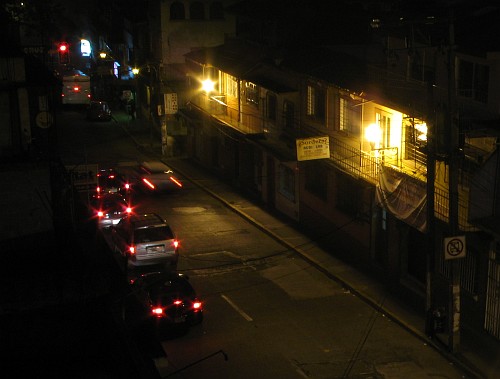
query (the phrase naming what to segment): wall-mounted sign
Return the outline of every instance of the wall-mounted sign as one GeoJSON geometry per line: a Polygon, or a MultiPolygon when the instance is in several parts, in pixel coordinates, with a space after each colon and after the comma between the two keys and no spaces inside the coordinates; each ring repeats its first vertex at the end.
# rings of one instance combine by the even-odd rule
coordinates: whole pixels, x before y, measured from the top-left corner
{"type": "Polygon", "coordinates": [[[165,112],[167,114],[173,114],[177,113],[178,109],[178,104],[177,93],[166,93],[168,94],[164,94],[165,112]]]}
{"type": "Polygon", "coordinates": [[[452,237],[444,238],[444,252],[446,260],[451,259],[464,258],[466,255],[466,249],[465,236],[456,236],[452,237]]]}
{"type": "Polygon", "coordinates": [[[89,41],[85,39],[82,39],[80,42],[80,47],[81,55],[85,57],[89,57],[91,54],[91,45],[89,41]]]}
{"type": "Polygon", "coordinates": [[[298,161],[310,160],[319,159],[330,158],[329,141],[329,136],[323,136],[321,137],[316,137],[300,139],[296,139],[297,157],[298,161]]]}

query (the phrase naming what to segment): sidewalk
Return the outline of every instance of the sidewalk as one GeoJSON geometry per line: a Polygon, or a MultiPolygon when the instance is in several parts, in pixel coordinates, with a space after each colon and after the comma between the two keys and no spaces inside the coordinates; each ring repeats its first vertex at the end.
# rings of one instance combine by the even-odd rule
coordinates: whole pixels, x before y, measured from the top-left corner
{"type": "Polygon", "coordinates": [[[433,347],[447,359],[468,373],[470,378],[500,378],[500,343],[487,335],[481,336],[465,331],[461,332],[460,352],[455,354],[450,353],[445,345],[439,340],[429,338],[425,333],[425,317],[406,306],[380,283],[354,268],[346,264],[315,244],[312,240],[295,228],[292,223],[288,223],[282,218],[274,215],[245,197],[234,188],[220,180],[188,158],[162,158],[161,153],[161,141],[159,136],[152,145],[148,121],[136,120],[121,124],[140,148],[152,153],[187,179],[201,187],[228,207],[241,215],[289,249],[295,251],[329,277],[336,281],[369,304],[406,329],[427,344],[433,347]]]}

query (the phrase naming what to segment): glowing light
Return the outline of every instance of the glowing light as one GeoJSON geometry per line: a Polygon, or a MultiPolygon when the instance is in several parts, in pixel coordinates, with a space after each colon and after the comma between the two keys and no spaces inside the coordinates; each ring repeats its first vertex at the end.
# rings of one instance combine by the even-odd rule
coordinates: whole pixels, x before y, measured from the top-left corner
{"type": "Polygon", "coordinates": [[[133,74],[136,75],[139,73],[139,69],[137,68],[133,68],[132,71],[133,74]]]}
{"type": "Polygon", "coordinates": [[[417,137],[418,139],[422,141],[426,141],[427,139],[427,133],[428,129],[426,124],[425,122],[423,123],[415,124],[415,129],[420,133],[417,137]]]}
{"type": "Polygon", "coordinates": [[[382,136],[382,132],[378,124],[371,124],[366,128],[365,133],[365,137],[368,142],[371,142],[377,144],[381,141],[382,136]]]}
{"type": "Polygon", "coordinates": [[[177,186],[182,187],[182,183],[178,180],[172,176],[170,176],[169,179],[174,182],[177,186]]]}
{"type": "Polygon", "coordinates": [[[142,181],[148,186],[152,189],[156,189],[155,188],[154,184],[150,182],[150,181],[145,178],[143,178],[142,181]]]}
{"type": "Polygon", "coordinates": [[[161,316],[163,313],[163,309],[159,307],[152,309],[152,313],[157,316],[161,316]]]}
{"type": "Polygon", "coordinates": [[[214,91],[215,86],[215,82],[209,79],[206,79],[202,81],[202,90],[206,92],[206,93],[210,93],[210,92],[214,91]]]}
{"type": "Polygon", "coordinates": [[[85,39],[81,39],[80,43],[80,47],[81,55],[87,57],[91,55],[91,51],[92,51],[90,42],[89,41],[85,39]]]}

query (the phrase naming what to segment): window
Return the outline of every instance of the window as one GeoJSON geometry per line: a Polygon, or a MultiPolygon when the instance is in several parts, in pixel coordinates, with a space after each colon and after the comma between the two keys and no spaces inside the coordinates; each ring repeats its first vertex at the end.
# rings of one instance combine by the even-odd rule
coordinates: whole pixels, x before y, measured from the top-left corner
{"type": "Polygon", "coordinates": [[[210,11],[209,9],[210,15],[210,19],[214,19],[212,20],[219,19],[223,19],[224,17],[224,11],[222,3],[216,1],[211,4],[210,5],[210,11]]]}
{"type": "Polygon", "coordinates": [[[295,201],[295,174],[293,169],[282,164],[279,167],[279,193],[291,201],[295,201]]]}
{"type": "Polygon", "coordinates": [[[324,89],[318,87],[314,87],[308,84],[307,91],[307,106],[306,113],[308,117],[314,118],[320,121],[324,121],[325,117],[325,93],[324,89]]]}
{"type": "Polygon", "coordinates": [[[196,1],[197,2],[193,2],[190,6],[190,19],[193,20],[205,20],[204,7],[203,3],[196,1]]]}
{"type": "Polygon", "coordinates": [[[258,86],[255,84],[250,82],[246,82],[245,84],[246,94],[246,100],[247,104],[253,104],[257,106],[258,106],[259,102],[258,91],[258,86]]]}
{"type": "Polygon", "coordinates": [[[173,3],[172,2],[170,9],[170,19],[173,20],[184,20],[185,18],[185,12],[184,5],[177,1],[173,3]]]}
{"type": "Polygon", "coordinates": [[[294,119],[294,105],[292,102],[285,100],[283,104],[283,108],[284,126],[287,129],[293,129],[295,124],[294,119]]]}
{"type": "Polygon", "coordinates": [[[359,135],[360,131],[361,121],[361,107],[351,103],[346,99],[341,97],[339,100],[339,130],[355,135],[359,135]]]}
{"type": "Polygon", "coordinates": [[[327,189],[328,185],[327,180],[326,169],[322,165],[317,162],[313,161],[308,162],[304,162],[305,170],[305,189],[312,194],[323,200],[327,201],[327,189]]]}
{"type": "Polygon", "coordinates": [[[230,75],[224,74],[226,78],[226,87],[227,85],[226,91],[227,95],[233,97],[238,97],[238,83],[237,78],[234,77],[230,75]]]}
{"type": "Polygon", "coordinates": [[[267,118],[273,121],[276,121],[276,116],[277,100],[276,95],[275,95],[271,93],[267,93],[266,98],[267,96],[267,105],[266,114],[267,118]]]}
{"type": "Polygon", "coordinates": [[[463,97],[471,98],[479,102],[487,103],[488,99],[489,66],[463,60],[459,60],[458,65],[458,94],[463,97]]]}

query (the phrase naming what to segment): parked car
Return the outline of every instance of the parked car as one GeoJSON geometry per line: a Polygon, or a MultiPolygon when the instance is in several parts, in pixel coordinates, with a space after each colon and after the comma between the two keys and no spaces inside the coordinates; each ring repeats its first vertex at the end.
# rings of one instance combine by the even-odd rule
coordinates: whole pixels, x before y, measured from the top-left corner
{"type": "Polygon", "coordinates": [[[158,264],[162,264],[174,269],[176,268],[179,256],[179,242],[167,221],[154,213],[146,214],[133,214],[117,223],[111,230],[111,239],[114,251],[121,253],[124,257],[128,257],[128,264],[132,266],[145,266],[158,264]]]}
{"type": "Polygon", "coordinates": [[[135,325],[147,322],[153,323],[154,327],[161,331],[171,327],[180,326],[188,327],[199,324],[203,321],[203,305],[189,281],[189,277],[179,273],[168,271],[158,271],[156,272],[149,272],[141,275],[131,282],[131,292],[127,301],[126,314],[126,321],[135,325]]]}
{"type": "Polygon", "coordinates": [[[92,197],[90,201],[90,205],[93,216],[97,218],[98,226],[101,228],[106,228],[118,224],[123,219],[128,217],[132,211],[131,205],[127,201],[120,193],[105,193],[103,194],[97,194],[92,197]]]}
{"type": "Polygon", "coordinates": [[[124,195],[126,195],[130,189],[130,183],[118,172],[112,168],[108,168],[104,169],[100,169],[97,174],[97,186],[96,191],[98,194],[109,193],[121,193],[124,195]]]}
{"type": "Polygon", "coordinates": [[[160,161],[146,161],[139,164],[136,170],[135,180],[143,186],[144,190],[156,192],[181,189],[183,185],[181,181],[170,167],[160,161]]]}
{"type": "Polygon", "coordinates": [[[87,109],[87,119],[91,121],[111,121],[112,117],[111,109],[106,101],[91,101],[87,109]]]}

